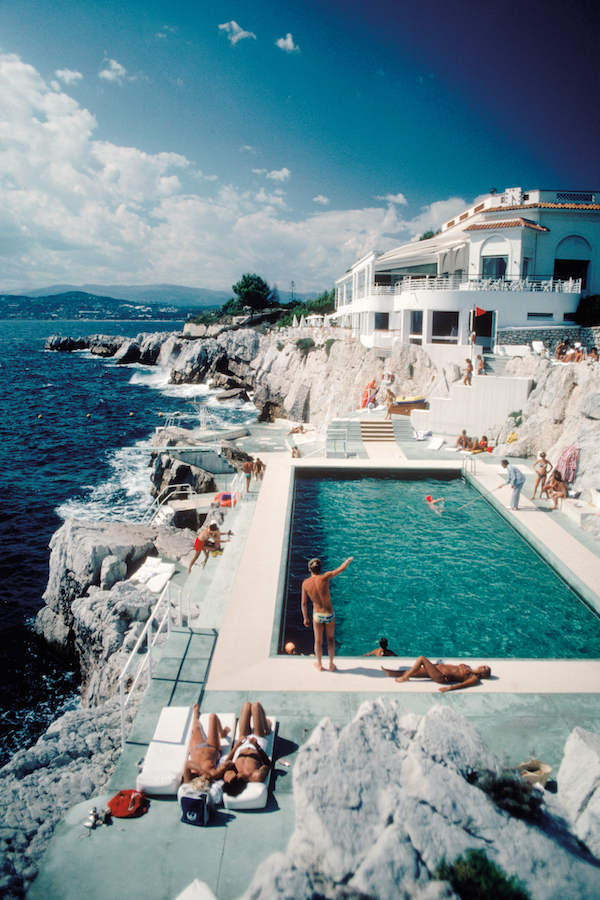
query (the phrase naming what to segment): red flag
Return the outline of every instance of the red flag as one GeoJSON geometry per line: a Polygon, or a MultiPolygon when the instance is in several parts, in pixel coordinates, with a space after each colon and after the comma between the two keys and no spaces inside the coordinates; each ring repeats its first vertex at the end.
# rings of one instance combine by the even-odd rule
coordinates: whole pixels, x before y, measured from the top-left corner
{"type": "Polygon", "coordinates": [[[486,313],[486,310],[476,306],[475,309],[475,313],[476,317],[480,316],[486,313]]]}

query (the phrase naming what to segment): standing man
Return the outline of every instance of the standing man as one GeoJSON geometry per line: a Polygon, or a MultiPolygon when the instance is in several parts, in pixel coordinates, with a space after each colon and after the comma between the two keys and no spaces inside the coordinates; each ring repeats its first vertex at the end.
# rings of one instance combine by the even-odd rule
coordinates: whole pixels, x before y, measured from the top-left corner
{"type": "Polygon", "coordinates": [[[329,581],[347,568],[354,558],[350,556],[339,567],[321,574],[321,562],[319,558],[314,558],[309,561],[308,566],[311,576],[303,581],[301,605],[304,627],[310,627],[307,609],[307,600],[311,601],[313,605],[313,617],[314,645],[316,660],[314,664],[318,671],[324,671],[322,664],[322,654],[323,632],[326,631],[328,645],[329,671],[337,671],[334,662],[335,645],[334,641],[335,615],[331,603],[329,581]]]}
{"type": "MultiPolygon", "coordinates": [[[[521,471],[515,466],[509,463],[508,459],[502,459],[501,464],[502,468],[506,470],[507,474],[507,484],[513,488],[512,492],[510,506],[510,510],[518,510],[519,499],[522,488],[525,483],[525,477],[521,471]]],[[[505,486],[503,483],[498,488],[505,486]]]]}
{"type": "Polygon", "coordinates": [[[250,459],[245,461],[242,466],[242,470],[245,476],[246,482],[246,493],[248,493],[250,489],[250,483],[251,479],[254,469],[254,461],[252,457],[250,459]]]}

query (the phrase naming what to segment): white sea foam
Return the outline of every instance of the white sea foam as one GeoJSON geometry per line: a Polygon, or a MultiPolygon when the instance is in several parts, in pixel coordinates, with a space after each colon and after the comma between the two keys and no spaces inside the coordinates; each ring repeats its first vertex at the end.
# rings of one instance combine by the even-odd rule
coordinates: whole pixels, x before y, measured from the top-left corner
{"type": "Polygon", "coordinates": [[[61,518],[78,518],[88,520],[111,519],[138,521],[151,503],[151,485],[149,467],[151,451],[148,441],[139,441],[135,445],[111,451],[109,461],[111,472],[107,480],[98,485],[83,486],[81,495],[70,499],[59,506],[56,511],[61,518]]]}

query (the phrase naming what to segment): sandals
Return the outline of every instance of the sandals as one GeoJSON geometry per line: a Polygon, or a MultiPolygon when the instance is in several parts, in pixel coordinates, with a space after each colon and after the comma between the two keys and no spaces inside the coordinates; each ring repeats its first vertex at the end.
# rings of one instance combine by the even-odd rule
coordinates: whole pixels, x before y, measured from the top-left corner
{"type": "Polygon", "coordinates": [[[97,808],[93,807],[89,812],[88,818],[84,821],[84,827],[91,830],[100,825],[112,825],[112,815],[110,810],[107,806],[102,812],[98,813],[97,808]]]}

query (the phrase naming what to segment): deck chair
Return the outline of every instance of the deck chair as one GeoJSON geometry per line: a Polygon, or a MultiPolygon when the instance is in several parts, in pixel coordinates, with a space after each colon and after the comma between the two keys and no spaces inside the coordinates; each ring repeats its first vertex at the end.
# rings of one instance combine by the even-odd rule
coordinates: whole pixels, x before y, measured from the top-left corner
{"type": "Polygon", "coordinates": [[[445,439],[442,437],[433,437],[427,445],[426,449],[431,450],[440,450],[445,443],[445,439]]]}
{"type": "MultiPolygon", "coordinates": [[[[247,784],[243,791],[235,797],[229,796],[224,791],[223,796],[224,806],[228,809],[242,810],[257,809],[261,809],[265,807],[267,803],[270,779],[272,774],[272,769],[264,783],[254,782],[247,784]]],[[[278,725],[277,720],[271,719],[272,726],[271,731],[267,738],[266,754],[273,762],[273,756],[275,737],[278,725]]],[[[239,735],[236,732],[236,741],[239,735]]]]}
{"type": "Polygon", "coordinates": [[[192,706],[184,707],[164,707],[161,712],[151,741],[148,747],[141,770],[136,779],[136,789],[152,795],[167,795],[176,794],[182,778],[184,766],[187,756],[192,727],[192,706]]]}

